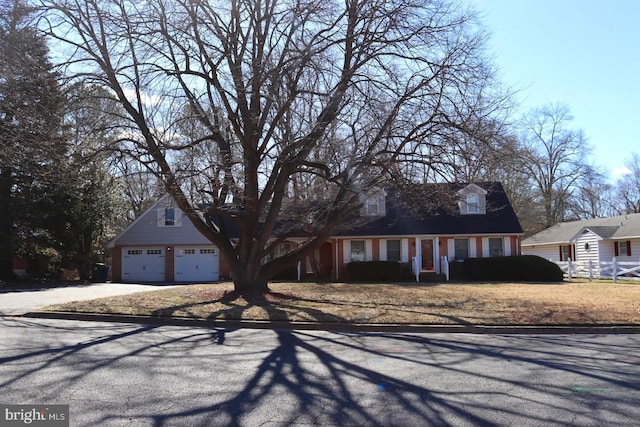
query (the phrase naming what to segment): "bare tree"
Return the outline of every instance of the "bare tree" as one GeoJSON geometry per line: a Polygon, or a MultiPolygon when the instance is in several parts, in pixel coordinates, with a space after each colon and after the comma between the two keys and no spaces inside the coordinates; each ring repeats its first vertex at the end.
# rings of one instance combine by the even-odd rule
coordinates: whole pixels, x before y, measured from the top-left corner
{"type": "Polygon", "coordinates": [[[620,213],[622,214],[635,213],[640,213],[640,155],[637,153],[633,153],[631,158],[626,163],[627,168],[629,168],[630,173],[623,175],[616,184],[616,188],[617,198],[619,201],[618,205],[621,206],[620,213]]]}
{"type": "Polygon", "coordinates": [[[573,198],[568,219],[583,219],[598,218],[616,215],[614,196],[614,187],[607,180],[605,174],[594,167],[585,166],[585,172],[582,178],[576,185],[576,192],[573,198]]]}
{"type": "Polygon", "coordinates": [[[582,131],[567,128],[573,118],[567,106],[562,104],[552,104],[534,110],[523,119],[523,130],[521,140],[521,167],[531,179],[536,190],[538,201],[543,207],[543,215],[539,224],[540,229],[549,227],[560,221],[564,221],[571,202],[572,195],[576,191],[577,185],[588,170],[586,158],[590,150],[582,131]]]}
{"type": "Polygon", "coordinates": [[[237,291],[267,291],[267,279],[313,251],[361,208],[363,196],[395,175],[421,164],[435,169],[453,134],[473,132],[467,125],[491,116],[499,105],[490,86],[492,72],[483,55],[484,38],[473,13],[449,1],[364,0],[328,1],[292,0],[228,0],[220,1],[168,0],[42,0],[42,29],[60,45],[68,46],[67,74],[111,89],[127,113],[129,129],[121,130],[119,147],[154,173],[199,231],[215,244],[229,261],[237,291]],[[307,243],[281,257],[271,258],[275,246],[293,232],[309,235],[307,243]],[[291,203],[292,191],[318,197],[296,212],[291,203]],[[204,157],[189,166],[178,154],[194,149],[204,157]],[[185,111],[200,125],[197,131],[185,130],[185,111]],[[232,242],[228,223],[236,223],[239,235],[232,242]],[[306,226],[301,230],[283,226],[287,223],[306,226]],[[208,201],[206,210],[198,209],[202,200],[208,201]],[[200,201],[189,197],[196,188],[200,201]]]}

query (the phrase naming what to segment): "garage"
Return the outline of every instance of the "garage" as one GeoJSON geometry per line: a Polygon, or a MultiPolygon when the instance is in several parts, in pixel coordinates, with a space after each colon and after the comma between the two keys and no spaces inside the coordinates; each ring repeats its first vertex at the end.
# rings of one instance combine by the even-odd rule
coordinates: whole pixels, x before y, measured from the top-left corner
{"type": "Polygon", "coordinates": [[[212,245],[207,247],[177,247],[175,251],[175,280],[181,282],[211,282],[219,280],[219,256],[217,248],[212,245]]]}
{"type": "Polygon", "coordinates": [[[162,282],[166,280],[165,269],[165,252],[164,247],[124,247],[122,253],[122,282],[162,282]]]}

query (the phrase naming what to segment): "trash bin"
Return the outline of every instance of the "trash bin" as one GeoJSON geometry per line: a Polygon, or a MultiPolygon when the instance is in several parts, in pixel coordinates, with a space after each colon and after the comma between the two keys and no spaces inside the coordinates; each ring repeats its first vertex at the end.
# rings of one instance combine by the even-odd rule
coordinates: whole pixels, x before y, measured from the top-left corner
{"type": "Polygon", "coordinates": [[[95,283],[103,283],[107,282],[108,278],[109,268],[106,264],[100,263],[95,263],[92,267],[91,281],[95,283]]]}

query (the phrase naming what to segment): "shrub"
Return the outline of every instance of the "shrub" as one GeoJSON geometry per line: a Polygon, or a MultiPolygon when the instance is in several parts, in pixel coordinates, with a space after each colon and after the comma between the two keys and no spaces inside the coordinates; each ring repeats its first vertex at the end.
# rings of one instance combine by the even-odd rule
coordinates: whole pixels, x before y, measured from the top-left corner
{"type": "Polygon", "coordinates": [[[352,281],[395,281],[402,280],[402,274],[406,269],[403,268],[403,264],[395,261],[361,261],[348,263],[346,267],[349,279],[352,281]]]}
{"type": "Polygon", "coordinates": [[[460,280],[481,281],[520,281],[543,282],[556,282],[563,281],[563,272],[557,264],[535,255],[522,255],[520,256],[515,256],[488,258],[466,258],[462,264],[458,266],[459,270],[455,273],[460,274],[460,280]]]}
{"type": "Polygon", "coordinates": [[[275,274],[270,280],[293,281],[297,281],[298,279],[298,275],[297,268],[298,267],[295,266],[288,268],[275,274]]]}

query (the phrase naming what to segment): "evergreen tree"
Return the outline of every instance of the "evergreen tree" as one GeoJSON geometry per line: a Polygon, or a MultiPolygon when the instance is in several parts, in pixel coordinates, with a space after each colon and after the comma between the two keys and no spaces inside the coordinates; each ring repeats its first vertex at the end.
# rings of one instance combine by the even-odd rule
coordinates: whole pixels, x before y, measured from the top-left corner
{"type": "Polygon", "coordinates": [[[66,147],[60,137],[63,98],[58,82],[58,78],[48,57],[49,51],[45,40],[29,22],[30,10],[22,0],[0,0],[0,147],[0,248],[0,279],[13,278],[12,258],[17,252],[24,252],[34,233],[33,220],[44,214],[41,202],[49,196],[52,185],[59,181],[59,161],[65,157],[66,147]]]}

